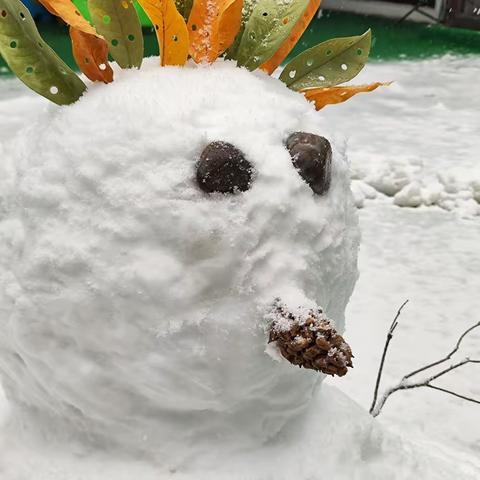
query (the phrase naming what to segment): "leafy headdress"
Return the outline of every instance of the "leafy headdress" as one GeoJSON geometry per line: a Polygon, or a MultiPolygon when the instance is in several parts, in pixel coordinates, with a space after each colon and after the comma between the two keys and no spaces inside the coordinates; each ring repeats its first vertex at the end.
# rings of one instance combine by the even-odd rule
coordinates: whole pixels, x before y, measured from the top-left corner
{"type": "MultiPolygon", "coordinates": [[[[259,69],[271,74],[281,65],[305,31],[320,5],[320,0],[137,0],[154,25],[160,50],[160,65],[183,66],[190,57],[195,63],[212,63],[221,56],[236,61],[238,65],[251,71],[259,69]]],[[[51,12],[69,25],[74,57],[79,68],[91,81],[112,82],[114,75],[108,59],[113,58],[121,68],[140,68],[143,58],[143,40],[141,24],[132,0],[87,0],[92,24],[85,19],[71,0],[38,0],[51,12]]],[[[58,105],[66,105],[76,102],[87,88],[78,75],[63,62],[41,37],[29,12],[20,0],[0,0],[0,52],[13,72],[30,88],[58,105]]],[[[371,34],[369,30],[364,35],[329,40],[305,51],[289,62],[280,74],[280,80],[293,90],[302,93],[320,109],[329,104],[343,102],[358,93],[374,90],[380,83],[356,86],[340,86],[357,75],[367,61],[371,43],[371,34]]]]}

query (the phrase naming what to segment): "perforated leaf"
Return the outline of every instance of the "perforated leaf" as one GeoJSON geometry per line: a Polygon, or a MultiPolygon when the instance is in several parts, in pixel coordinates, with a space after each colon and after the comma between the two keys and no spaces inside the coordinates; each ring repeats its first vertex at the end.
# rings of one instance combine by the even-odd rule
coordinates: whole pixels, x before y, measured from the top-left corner
{"type": "Polygon", "coordinates": [[[300,92],[304,94],[307,99],[315,104],[316,109],[319,110],[326,106],[326,105],[342,103],[359,93],[371,92],[381,86],[386,86],[391,84],[389,83],[383,83],[378,82],[366,85],[348,86],[325,87],[301,90],[300,92]]]}
{"type": "Polygon", "coordinates": [[[285,59],[297,43],[309,25],[311,21],[321,4],[321,0],[310,0],[308,6],[288,37],[273,56],[268,61],[261,65],[261,69],[271,75],[276,69],[285,59]]]}
{"type": "Polygon", "coordinates": [[[299,0],[283,1],[279,2],[275,0],[259,0],[245,26],[245,30],[242,37],[236,56],[237,61],[239,65],[244,66],[250,70],[254,70],[272,57],[278,50],[289,36],[309,4],[309,0],[299,0]]]}
{"type": "Polygon", "coordinates": [[[226,58],[231,59],[236,59],[239,46],[245,30],[245,26],[252,13],[255,6],[258,0],[245,0],[243,5],[241,25],[239,31],[236,36],[234,41],[227,51],[226,54],[226,58]]]}
{"type": "Polygon", "coordinates": [[[190,47],[189,52],[191,56],[197,63],[204,62],[212,63],[232,44],[240,28],[242,14],[243,0],[195,0],[190,15],[188,23],[188,27],[190,38],[190,47]]]}
{"type": "Polygon", "coordinates": [[[144,44],[141,26],[137,12],[131,0],[88,0],[88,6],[92,20],[97,30],[106,40],[108,44],[110,54],[122,68],[127,68],[140,67],[143,59],[144,44]]]}
{"type": "Polygon", "coordinates": [[[30,88],[58,105],[65,105],[75,103],[86,89],[85,85],[75,73],[70,69],[42,39],[28,10],[19,0],[0,0],[0,54],[5,60],[10,68],[18,77],[24,83],[30,88]]]}
{"type": "Polygon", "coordinates": [[[243,0],[235,0],[233,1],[225,2],[224,8],[221,9],[219,18],[218,47],[218,56],[227,50],[233,43],[240,29],[242,18],[243,0]]]}
{"type": "Polygon", "coordinates": [[[178,11],[184,18],[187,23],[193,4],[193,0],[176,0],[176,6],[178,11]]]}
{"type": "Polygon", "coordinates": [[[303,52],[286,65],[280,76],[281,80],[294,90],[301,90],[306,88],[334,86],[349,81],[361,71],[368,59],[371,45],[371,32],[369,29],[364,35],[332,39],[322,43],[303,52]]]}
{"type": "Polygon", "coordinates": [[[49,12],[63,20],[66,24],[75,28],[85,33],[98,36],[97,32],[81,14],[71,0],[38,0],[49,12]]]}
{"type": "Polygon", "coordinates": [[[72,27],[70,27],[70,35],[72,42],[72,49],[75,60],[81,71],[92,81],[99,81],[110,84],[113,80],[113,71],[108,62],[108,46],[105,40],[72,27]]]}
{"type": "Polygon", "coordinates": [[[174,0],[138,0],[153,24],[155,29],[160,49],[161,65],[184,65],[188,57],[189,41],[189,35],[186,23],[183,17],[177,10],[174,0]]]}
{"type": "Polygon", "coordinates": [[[51,13],[57,16],[70,26],[70,35],[72,43],[73,54],[79,68],[91,81],[102,81],[106,83],[113,81],[113,72],[108,63],[108,46],[106,42],[87,21],[83,17],[71,0],[39,0],[42,5],[51,13]],[[100,69],[99,65],[103,65],[103,70],[100,69]]]}

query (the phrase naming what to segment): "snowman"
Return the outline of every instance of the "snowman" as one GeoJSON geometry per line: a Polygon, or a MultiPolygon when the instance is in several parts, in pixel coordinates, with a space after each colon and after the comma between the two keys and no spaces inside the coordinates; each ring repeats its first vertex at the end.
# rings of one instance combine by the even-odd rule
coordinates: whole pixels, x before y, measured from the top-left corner
{"type": "Polygon", "coordinates": [[[370,46],[370,34],[328,41],[299,55],[285,66],[279,79],[269,76],[285,58],[312,18],[320,2],[257,2],[243,7],[242,2],[194,2],[190,13],[167,2],[141,2],[158,30],[162,57],[144,60],[141,70],[126,67],[138,66],[139,36],[131,34],[119,39],[111,24],[131,25],[137,14],[127,1],[120,16],[99,2],[90,4],[95,28],[68,12],[55,12],[71,25],[73,47],[81,69],[92,81],[87,86],[41,42],[26,9],[16,0],[0,0],[1,53],[23,82],[60,106],[47,109],[9,145],[2,191],[1,262],[2,334],[0,338],[0,370],[3,384],[16,417],[51,436],[144,454],[172,463],[198,458],[213,448],[238,451],[259,448],[280,435],[294,419],[304,418],[325,375],[344,376],[352,365],[352,351],[342,336],[345,310],[356,280],[359,233],[344,149],[316,110],[377,86],[339,86],[361,70],[370,46]],[[118,64],[108,64],[108,49],[118,64]]]}

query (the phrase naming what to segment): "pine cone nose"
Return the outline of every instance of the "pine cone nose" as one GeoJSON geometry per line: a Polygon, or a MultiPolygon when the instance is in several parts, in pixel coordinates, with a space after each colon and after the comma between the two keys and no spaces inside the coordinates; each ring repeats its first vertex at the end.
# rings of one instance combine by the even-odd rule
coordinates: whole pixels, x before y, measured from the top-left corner
{"type": "Polygon", "coordinates": [[[353,366],[352,361],[353,355],[350,347],[336,331],[320,309],[316,311],[310,311],[308,315],[300,317],[288,311],[284,305],[276,304],[273,314],[275,319],[271,325],[269,343],[275,342],[280,352],[284,358],[294,365],[308,369],[312,369],[330,375],[344,376],[348,372],[348,368],[353,366]]]}
{"type": "Polygon", "coordinates": [[[293,163],[300,175],[316,194],[321,195],[325,194],[330,187],[331,177],[332,150],[330,142],[323,137],[314,134],[302,132],[295,132],[288,137],[286,145],[292,158],[293,163]]]}
{"type": "Polygon", "coordinates": [[[197,181],[200,188],[207,193],[234,193],[247,191],[250,187],[253,174],[253,168],[242,152],[230,143],[217,141],[209,144],[203,151],[200,157],[197,168],[197,181]]]}

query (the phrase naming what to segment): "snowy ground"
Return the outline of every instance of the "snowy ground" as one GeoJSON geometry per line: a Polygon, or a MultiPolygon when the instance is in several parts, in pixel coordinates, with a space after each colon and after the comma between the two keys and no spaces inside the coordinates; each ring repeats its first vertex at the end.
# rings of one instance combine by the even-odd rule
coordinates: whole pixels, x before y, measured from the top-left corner
{"type": "MultiPolygon", "coordinates": [[[[360,260],[361,277],[347,313],[348,325],[347,337],[356,351],[357,359],[354,372],[336,384],[367,408],[371,400],[374,380],[387,329],[401,303],[408,298],[410,302],[404,310],[390,352],[384,376],[386,386],[396,382],[405,374],[442,357],[450,351],[460,333],[479,319],[480,300],[478,296],[480,257],[478,242],[480,227],[478,221],[467,222],[439,211],[418,211],[395,208],[380,202],[361,212],[363,231],[363,244],[360,260]]],[[[399,392],[392,396],[379,418],[403,432],[419,437],[426,436],[477,456],[480,452],[479,406],[431,390],[416,390],[408,392],[399,392]]],[[[478,399],[478,366],[468,366],[445,377],[438,385],[478,399]]],[[[460,360],[467,356],[479,358],[480,354],[480,331],[471,334],[456,358],[460,360]]]]}
{"type": "MultiPolygon", "coordinates": [[[[478,162],[480,119],[479,58],[444,58],[419,62],[371,64],[358,80],[396,80],[393,86],[368,95],[362,95],[341,106],[327,107],[323,112],[348,139],[348,150],[353,166],[355,189],[363,233],[360,261],[361,276],[347,313],[348,326],[346,335],[356,354],[355,370],[343,379],[331,381],[368,409],[386,331],[399,305],[407,298],[411,301],[404,311],[385,368],[385,384],[390,385],[406,373],[447,353],[462,330],[480,319],[479,274],[480,262],[480,169],[478,162]],[[397,205],[421,206],[417,208],[401,208],[397,205]]],[[[417,390],[395,393],[378,419],[395,430],[436,451],[433,441],[456,455],[459,464],[474,464],[480,452],[480,407],[434,391],[417,390]]],[[[30,95],[16,81],[1,81],[0,86],[0,140],[9,137],[37,108],[43,108],[44,102],[30,95]]],[[[454,389],[465,395],[480,398],[478,382],[478,366],[470,366],[446,376],[439,385],[454,389]]],[[[466,340],[459,357],[480,357],[480,330],[466,340]]]]}
{"type": "MultiPolygon", "coordinates": [[[[473,185],[480,185],[479,149],[480,109],[480,88],[475,79],[480,69],[480,58],[444,58],[435,60],[370,65],[358,80],[395,80],[395,84],[387,90],[324,111],[325,115],[338,125],[348,139],[348,149],[355,176],[364,180],[354,181],[356,189],[372,193],[375,200],[360,199],[360,214],[363,237],[360,259],[361,276],[347,313],[347,335],[357,353],[356,370],[338,385],[366,407],[371,400],[374,380],[387,328],[404,299],[411,300],[404,312],[391,349],[385,372],[386,386],[399,380],[403,375],[448,353],[461,332],[480,319],[479,274],[480,260],[480,205],[473,198],[473,185]],[[437,191],[452,211],[448,212],[434,205],[415,208],[400,208],[393,205],[400,194],[392,199],[391,195],[403,184],[414,190],[418,185],[425,198],[429,193],[437,191]],[[384,172],[393,165],[399,185],[384,172]]],[[[480,452],[480,406],[429,390],[395,393],[379,418],[401,431],[417,436],[426,436],[477,456],[480,452]]],[[[478,369],[470,365],[463,370],[450,373],[439,385],[480,399],[480,390],[477,384],[478,369]]],[[[480,357],[480,330],[471,334],[457,357],[480,357]]]]}

